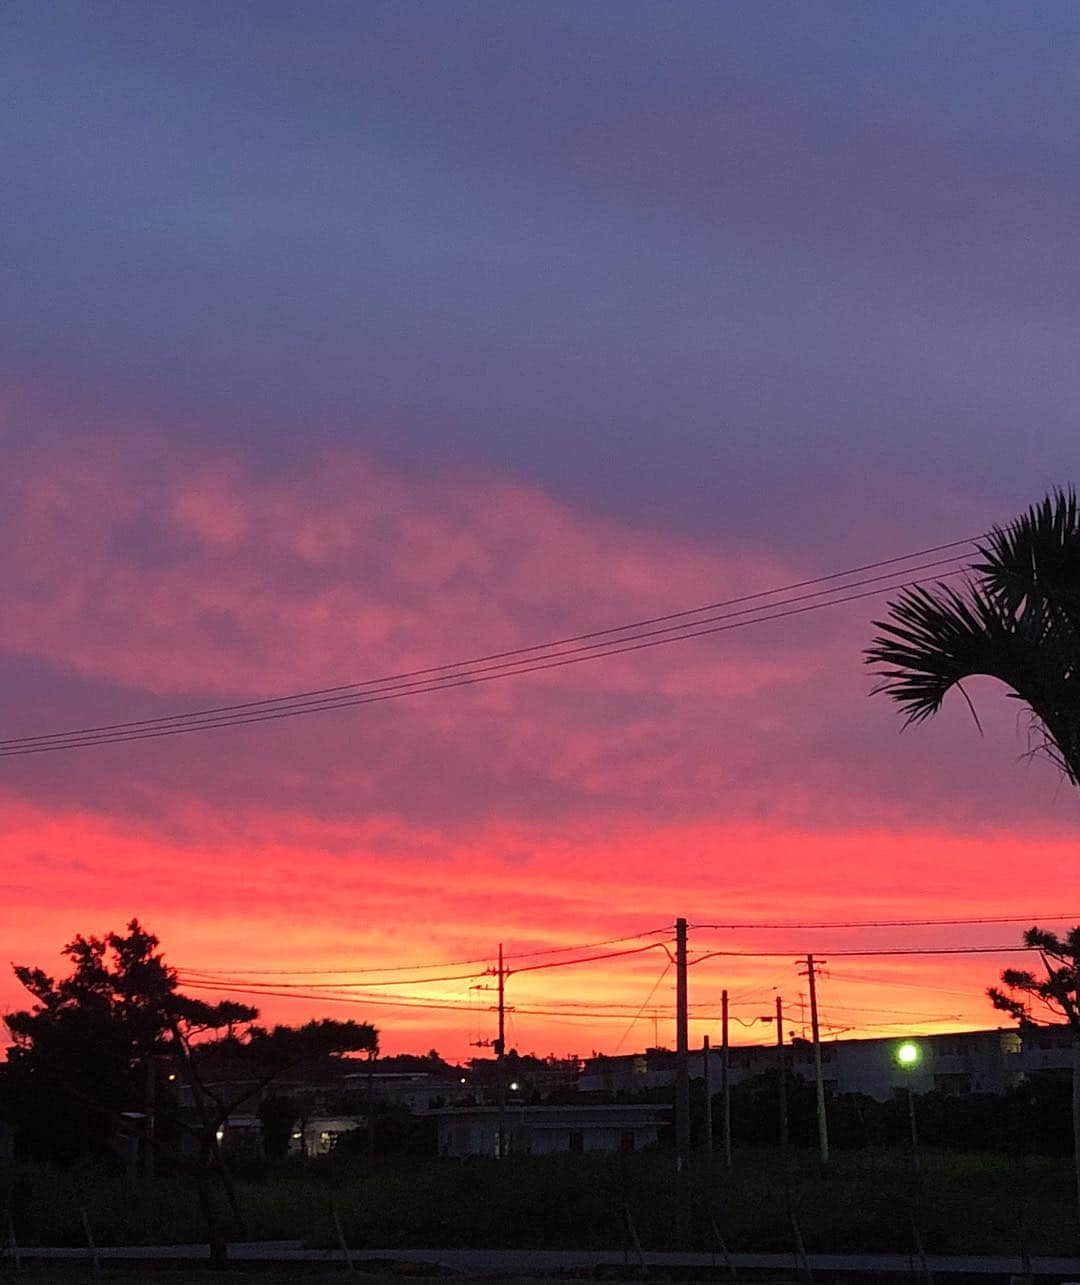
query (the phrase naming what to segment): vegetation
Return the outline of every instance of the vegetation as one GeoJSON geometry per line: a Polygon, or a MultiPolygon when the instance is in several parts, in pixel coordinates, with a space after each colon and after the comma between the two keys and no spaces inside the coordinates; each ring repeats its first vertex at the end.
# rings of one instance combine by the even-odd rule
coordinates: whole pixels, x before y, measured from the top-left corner
{"type": "Polygon", "coordinates": [[[882,631],[865,653],[867,662],[878,667],[880,681],[874,691],[891,696],[913,724],[936,714],[948,693],[978,674],[997,679],[1028,709],[1037,743],[1032,751],[1046,754],[1074,785],[1080,785],[1080,511],[1074,491],[1057,491],[1006,528],[996,529],[978,547],[982,561],[973,566],[975,577],[961,593],[941,583],[933,588],[910,587],[889,605],[889,618],[874,624],[882,631]]]}
{"type": "Polygon", "coordinates": [[[996,1008],[1007,1013],[1022,1024],[1038,1024],[1041,1018],[1043,1023],[1058,1025],[1064,1022],[1075,1030],[1080,1030],[1080,927],[1076,927],[1064,938],[1050,931],[1032,928],[1025,933],[1024,944],[1039,953],[1045,975],[1040,978],[1029,970],[1007,969],[1001,975],[1006,990],[991,986],[987,992],[996,1008]],[[1039,1006],[1032,1012],[1032,1000],[1039,1006]]]}
{"type": "Polygon", "coordinates": [[[125,935],[110,933],[103,938],[79,936],[63,950],[74,966],[69,976],[57,981],[39,968],[15,965],[15,974],[34,1000],[32,1007],[3,1017],[13,1037],[1,1083],[3,1110],[23,1150],[63,1164],[142,1151],[143,1175],[151,1173],[161,1157],[178,1161],[189,1155],[207,1238],[216,1257],[223,1256],[224,1231],[212,1180],[217,1178],[227,1197],[235,1223],[243,1225],[243,1214],[220,1150],[218,1132],[230,1116],[288,1069],[324,1056],[377,1049],[377,1033],[371,1025],[325,1019],[297,1027],[259,1028],[256,1008],[228,1001],[212,1004],[180,994],[176,972],[165,963],[157,938],[132,919],[125,935]],[[224,1053],[247,1068],[247,1083],[239,1096],[230,1097],[211,1086],[204,1071],[207,1059],[224,1053]],[[191,1110],[181,1111],[173,1088],[179,1082],[190,1090],[191,1110]],[[156,1121],[152,1135],[146,1122],[156,1121]]]}
{"type": "MultiPolygon", "coordinates": [[[[241,1176],[236,1189],[253,1239],[296,1239],[317,1248],[338,1246],[332,1210],[336,1210],[349,1245],[358,1249],[457,1247],[601,1249],[620,1251],[631,1247],[626,1210],[645,1249],[670,1249],[672,1229],[672,1156],[658,1152],[442,1161],[372,1168],[360,1163],[324,1163],[241,1176]]],[[[730,1175],[715,1157],[711,1196],[703,1156],[694,1157],[694,1247],[715,1250],[718,1231],[732,1252],[793,1250],[792,1211],[808,1252],[910,1252],[912,1216],[916,1218],[927,1252],[1072,1253],[1077,1248],[1068,1213],[1071,1198],[1068,1160],[924,1150],[919,1188],[915,1185],[905,1149],[872,1148],[839,1154],[824,1173],[811,1150],[793,1152],[790,1166],[776,1150],[739,1150],[730,1175]]],[[[99,1245],[131,1240],[117,1178],[92,1167],[67,1171],[27,1164],[12,1175],[12,1218],[20,1243],[84,1245],[83,1209],[99,1245]]],[[[155,1237],[163,1243],[198,1239],[202,1218],[190,1179],[176,1174],[162,1179],[156,1198],[155,1237]]]]}
{"type": "Polygon", "coordinates": [[[1007,1013],[1022,1024],[1066,1024],[1072,1028],[1075,1046],[1072,1080],[1072,1121],[1077,1207],[1080,1211],[1080,927],[1075,927],[1065,937],[1033,926],[1024,934],[1025,945],[1038,952],[1043,968],[1042,978],[1028,969],[1005,969],[1000,977],[1004,988],[989,987],[988,994],[995,1007],[1007,1013]]]}
{"type": "MultiPolygon", "coordinates": [[[[226,1239],[296,1239],[316,1247],[337,1247],[339,1225],[356,1248],[495,1247],[626,1250],[636,1236],[647,1249],[671,1247],[673,1181],[671,1151],[435,1161],[431,1119],[383,1105],[373,1138],[346,1135],[333,1155],[305,1163],[285,1155],[298,1103],[272,1084],[282,1069],[331,1052],[376,1049],[373,1027],[327,1022],[263,1031],[246,1005],[207,1005],[182,995],[151,934],[133,920],[126,934],[76,940],[66,949],[74,970],[59,982],[32,968],[17,970],[36,1003],[6,1018],[16,1041],[0,1079],[0,1104],[17,1129],[23,1160],[0,1171],[0,1226],[9,1224],[20,1244],[85,1245],[88,1224],[97,1244],[209,1241],[220,1257],[226,1239]],[[243,1069],[245,1103],[257,1085],[268,1139],[267,1159],[242,1168],[221,1151],[215,1127],[240,1104],[211,1080],[209,1060],[225,1053],[243,1069]],[[145,1164],[133,1199],[132,1170],[117,1142],[124,1130],[141,1145],[145,1164]],[[155,1148],[143,1123],[148,1098],[156,1104],[155,1148]],[[172,1087],[175,1073],[192,1098],[182,1110],[172,1087]],[[218,1209],[211,1185],[227,1195],[228,1215],[218,1209]]],[[[797,1230],[808,1251],[911,1251],[913,1220],[928,1252],[1070,1252],[1068,1085],[1048,1076],[1002,1096],[926,1094],[916,1103],[924,1152],[918,1178],[910,1161],[906,1104],[849,1095],[834,1097],[829,1105],[836,1156],[825,1173],[814,1158],[814,1089],[795,1075],[786,1082],[791,1152],[776,1151],[779,1082],[774,1071],[732,1087],[735,1169],[706,1164],[702,1082],[693,1082],[694,1238],[697,1249],[717,1248],[720,1235],[731,1250],[791,1251],[797,1230]]],[[[1026,1021],[1035,999],[1055,1018],[1076,1014],[1077,933],[1063,942],[1045,933],[1029,941],[1043,952],[1047,980],[1010,969],[998,1005],[1026,1021]]]]}
{"type": "MultiPolygon", "coordinates": [[[[866,661],[879,667],[880,680],[875,690],[895,699],[911,724],[935,715],[952,688],[964,693],[963,680],[980,675],[998,679],[1028,710],[1035,743],[1031,753],[1042,753],[1056,764],[1069,782],[1080,787],[1080,510],[1074,490],[1054,492],[1005,529],[996,528],[979,548],[982,560],[973,567],[976,576],[963,594],[945,585],[908,588],[889,606],[890,618],[875,623],[882,632],[866,651],[866,661]]],[[[1072,1026],[1077,1044],[1073,1076],[1073,1123],[1077,1209],[1080,1214],[1080,1009],[1077,1002],[1080,928],[1063,940],[1034,926],[1024,938],[1027,944],[1040,952],[1046,975],[1042,980],[1025,970],[1008,970],[1001,976],[1006,989],[991,988],[989,994],[996,1007],[1029,1022],[1032,998],[1072,1026]]]]}

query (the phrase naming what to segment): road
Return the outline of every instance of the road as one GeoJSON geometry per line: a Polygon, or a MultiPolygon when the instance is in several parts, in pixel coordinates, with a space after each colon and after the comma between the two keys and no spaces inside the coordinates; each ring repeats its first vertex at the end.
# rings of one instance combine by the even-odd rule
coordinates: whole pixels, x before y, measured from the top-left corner
{"type": "MultiPolygon", "coordinates": [[[[790,1253],[734,1253],[728,1259],[713,1253],[644,1252],[641,1256],[621,1250],[599,1251],[461,1249],[351,1250],[352,1263],[368,1272],[389,1263],[407,1263],[418,1269],[425,1266],[471,1278],[548,1277],[604,1267],[633,1270],[645,1266],[651,1269],[795,1274],[802,1266],[821,1274],[898,1275],[924,1272],[923,1265],[914,1257],[901,1254],[808,1254],[806,1264],[799,1264],[790,1253]]],[[[1005,1278],[1030,1274],[1059,1281],[1080,1281],[1080,1258],[1032,1257],[1027,1270],[1018,1257],[997,1255],[927,1255],[925,1268],[935,1276],[961,1275],[1005,1278]]],[[[271,1241],[229,1245],[229,1261],[284,1266],[291,1264],[344,1263],[342,1251],[307,1249],[298,1241],[271,1241]]],[[[95,1252],[102,1263],[206,1261],[208,1254],[206,1245],[103,1247],[95,1252]]],[[[27,1266],[92,1259],[94,1252],[88,1249],[35,1247],[18,1250],[21,1259],[27,1266]]],[[[0,1261],[12,1258],[11,1250],[0,1251],[0,1261]]]]}

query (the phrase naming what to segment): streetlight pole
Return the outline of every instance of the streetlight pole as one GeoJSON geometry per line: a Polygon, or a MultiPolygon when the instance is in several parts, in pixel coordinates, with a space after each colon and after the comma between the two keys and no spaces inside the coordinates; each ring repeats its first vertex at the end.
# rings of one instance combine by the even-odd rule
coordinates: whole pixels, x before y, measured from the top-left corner
{"type": "Polygon", "coordinates": [[[909,1081],[907,1088],[908,1108],[913,1168],[917,1175],[920,1170],[916,1119],[913,1089],[909,1081]]]}
{"type": "MultiPolygon", "coordinates": [[[[917,1126],[912,1079],[908,1078],[906,1082],[912,1165],[914,1173],[918,1175],[920,1171],[917,1126]]],[[[904,1041],[896,1051],[896,1058],[901,1068],[908,1072],[913,1073],[921,1061],[922,1054],[919,1045],[911,1041],[904,1041]]]]}

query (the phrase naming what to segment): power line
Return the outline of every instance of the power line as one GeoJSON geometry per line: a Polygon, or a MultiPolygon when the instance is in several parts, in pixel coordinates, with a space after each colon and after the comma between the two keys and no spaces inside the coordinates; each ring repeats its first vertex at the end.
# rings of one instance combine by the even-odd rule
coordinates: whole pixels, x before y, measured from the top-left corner
{"type": "MultiPolygon", "coordinates": [[[[553,960],[504,971],[507,977],[529,972],[568,967],[620,958],[660,949],[670,954],[665,942],[654,942],[647,945],[564,960],[553,960]]],[[[359,988],[410,985],[421,985],[452,981],[472,980],[491,974],[489,969],[485,973],[453,974],[431,977],[353,982],[345,981],[333,983],[334,990],[358,989],[358,997],[363,995],[359,988]]],[[[178,978],[184,985],[213,984],[236,985],[238,980],[229,976],[216,977],[200,973],[196,969],[178,973],[178,978]]],[[[269,983],[278,991],[304,993],[310,997],[318,993],[312,983],[276,981],[269,983]]],[[[253,990],[261,988],[261,983],[255,980],[244,984],[253,990]]]]}
{"type": "MultiPolygon", "coordinates": [[[[1034,947],[1009,945],[1005,946],[985,946],[937,948],[897,948],[854,950],[849,949],[828,951],[830,955],[836,957],[909,956],[1024,953],[1030,952],[1034,947]]],[[[690,963],[697,964],[716,957],[733,957],[767,959],[782,958],[799,958],[799,950],[779,951],[767,951],[720,950],[706,953],[697,957],[690,963]]]]}
{"type": "Polygon", "coordinates": [[[962,1020],[960,1014],[953,1014],[943,1015],[939,1013],[895,1009],[889,1006],[875,1007],[864,1007],[835,1003],[831,1003],[827,1005],[828,1012],[853,1013],[891,1014],[900,1017],[909,1017],[919,1019],[954,1020],[962,1020]]]}
{"type": "MultiPolygon", "coordinates": [[[[360,695],[347,698],[332,697],[295,704],[283,703],[269,712],[208,718],[180,715],[159,719],[155,728],[119,732],[115,735],[59,733],[7,742],[12,748],[0,749],[0,757],[15,757],[60,750],[91,747],[278,720],[313,713],[321,713],[405,697],[464,687],[614,656],[772,621],[942,579],[963,572],[963,567],[922,579],[904,580],[868,591],[765,615],[756,614],[771,607],[783,607],[820,594],[811,593],[750,610],[755,618],[724,624],[714,624],[747,614],[746,610],[690,623],[696,627],[676,626],[558,652],[528,661],[505,662],[473,670],[463,669],[439,679],[389,683],[360,695]],[[686,632],[671,634],[677,628],[686,632]],[[708,623],[709,628],[695,628],[708,623]]],[[[820,592],[833,594],[871,582],[866,580],[820,592]]],[[[909,570],[916,571],[940,564],[930,563],[909,570]]],[[[293,701],[291,697],[275,698],[282,702],[293,701]]]]}
{"type": "MultiPolygon", "coordinates": [[[[315,992],[311,993],[187,981],[185,987],[220,994],[237,994],[257,997],[313,1000],[322,1003],[342,1003],[357,1007],[374,1006],[430,1012],[475,1013],[467,1001],[427,1000],[418,997],[396,998],[384,996],[368,998],[362,996],[315,992]]],[[[625,1020],[626,1013],[575,1010],[568,1012],[549,1007],[512,1006],[515,1013],[530,1016],[547,1016],[565,1019],[613,1020],[621,1022],[625,1020]]]]}
{"type": "MultiPolygon", "coordinates": [[[[329,969],[277,968],[264,969],[240,968],[221,970],[179,966],[177,971],[212,977],[227,973],[231,976],[317,976],[343,976],[414,971],[429,971],[437,969],[462,967],[474,964],[492,964],[492,955],[431,963],[394,966],[329,969]]],[[[538,958],[557,954],[596,949],[606,946],[671,932],[671,925],[598,941],[505,954],[504,959],[538,958]]]]}
{"type": "MultiPolygon", "coordinates": [[[[312,999],[335,997],[346,1000],[381,1002],[399,999],[409,1005],[422,1006],[451,1004],[471,1012],[473,1007],[468,999],[459,1000],[443,995],[427,996],[384,993],[374,995],[361,991],[351,991],[344,994],[334,986],[315,989],[291,988],[285,993],[280,984],[268,983],[264,985],[226,979],[212,982],[204,979],[180,978],[181,985],[195,987],[243,988],[246,993],[280,995],[287,993],[301,998],[312,999]]],[[[630,1002],[570,1001],[538,999],[517,1004],[506,1004],[506,1011],[529,1012],[531,1004],[541,1003],[565,1011],[570,1015],[579,1010],[594,1014],[603,1010],[610,1012],[612,1016],[623,1016],[636,1010],[636,1004],[630,1002]]]]}
{"type": "Polygon", "coordinates": [[[870,974],[859,975],[829,968],[827,972],[830,977],[846,983],[865,984],[880,987],[893,987],[932,991],[957,996],[970,997],[971,992],[910,980],[904,980],[892,977],[870,974]]]}
{"type": "MultiPolygon", "coordinates": [[[[317,998],[322,994],[330,995],[330,990],[318,990],[310,983],[294,983],[275,981],[264,985],[257,980],[243,982],[229,976],[217,977],[190,972],[177,972],[178,980],[185,985],[203,988],[214,987],[239,989],[243,985],[248,993],[285,994],[293,993],[309,998],[317,998]]],[[[509,977],[522,973],[575,966],[635,955],[661,948],[671,957],[666,942],[654,942],[647,945],[566,960],[558,960],[524,966],[514,970],[506,970],[505,975],[509,977]]],[[[490,970],[484,973],[458,974],[412,979],[377,980],[362,982],[340,982],[332,984],[335,991],[351,988],[433,984],[439,982],[469,980],[490,975],[490,970]]],[[[367,999],[362,990],[357,989],[356,999],[367,999]]],[[[419,1003],[424,1003],[424,996],[407,997],[419,1003]]]]}
{"type": "MultiPolygon", "coordinates": [[[[937,1012],[929,1012],[898,1009],[892,1006],[862,1007],[838,1003],[829,1003],[827,1007],[829,1012],[885,1013],[914,1018],[935,1018],[944,1016],[937,1012]]],[[[742,1026],[750,1026],[761,1020],[774,1020],[771,1015],[766,1018],[758,1017],[747,1021],[732,1015],[732,1020],[739,1021],[742,1026]]],[[[974,999],[980,997],[974,992],[961,992],[965,998],[974,999]]],[[[960,1014],[944,1015],[947,1020],[960,1020],[960,1014]]],[[[744,1008],[759,1007],[755,1004],[746,1002],[736,1006],[744,1008]]],[[[818,969],[819,974],[825,975],[824,970],[818,969]]]]}
{"type": "Polygon", "coordinates": [[[896,927],[962,926],[979,925],[1049,922],[1080,921],[1080,912],[1063,912],[1065,913],[980,917],[808,922],[780,921],[776,922],[748,921],[690,924],[692,930],[752,930],[854,929],[896,927]]]}
{"type": "Polygon", "coordinates": [[[466,1001],[425,1000],[421,997],[414,997],[398,999],[385,996],[368,998],[357,995],[342,995],[333,993],[289,991],[228,983],[204,982],[189,979],[182,982],[186,989],[207,991],[217,994],[237,994],[292,999],[316,1000],[321,1003],[347,1003],[354,1007],[367,1006],[380,1006],[394,1008],[411,1008],[426,1011],[441,1011],[462,1013],[471,1011],[466,1001]]]}
{"type": "Polygon", "coordinates": [[[933,1017],[911,1022],[862,1022],[839,1029],[848,1030],[909,1030],[923,1027],[927,1025],[948,1024],[963,1020],[962,1018],[944,1017],[933,1017]]]}
{"type": "Polygon", "coordinates": [[[658,942],[621,951],[569,960],[562,960],[524,966],[514,970],[507,970],[507,976],[518,975],[522,973],[538,971],[600,961],[614,958],[643,953],[657,949],[663,949],[668,955],[669,959],[673,958],[666,942],[658,942]]]}
{"type": "MultiPolygon", "coordinates": [[[[180,974],[178,980],[182,986],[196,988],[242,988],[245,993],[313,999],[334,997],[352,1002],[377,1001],[381,1003],[397,999],[415,1007],[454,1005],[471,1012],[474,1007],[470,1000],[455,1000],[447,996],[403,995],[384,992],[376,995],[362,990],[351,990],[343,994],[340,985],[308,986],[302,983],[292,986],[278,982],[258,982],[226,977],[214,979],[180,974]]],[[[577,1011],[594,1014],[604,1011],[617,1018],[638,1011],[636,1003],[628,1001],[550,1000],[539,999],[506,1005],[506,1012],[529,1013],[531,1004],[542,1003],[571,1015],[577,1011]]],[[[703,1003],[690,1006],[694,1011],[711,1012],[713,1006],[703,1003]]],[[[473,991],[485,989],[474,987],[473,991]]]]}
{"type": "MultiPolygon", "coordinates": [[[[518,648],[487,653],[464,661],[447,663],[398,673],[379,678],[308,690],[283,696],[206,708],[182,714],[79,728],[57,733],[28,736],[0,740],[0,747],[122,730],[236,712],[275,705],[285,702],[343,693],[374,685],[428,676],[452,670],[468,668],[491,661],[503,660],[618,633],[622,633],[764,598],[790,593],[797,589],[820,584],[903,562],[910,562],[947,549],[969,546],[988,533],[978,536],[932,546],[909,554],[897,556],[785,585],[666,614],[518,648]]],[[[939,565],[959,559],[962,555],[958,554],[929,565],[939,565]]]]}
{"type": "MultiPolygon", "coordinates": [[[[429,977],[392,979],[388,980],[342,981],[333,984],[336,988],[343,989],[408,985],[415,986],[453,981],[470,980],[490,974],[474,972],[429,977]]],[[[199,980],[203,981],[230,980],[226,975],[205,973],[200,970],[186,970],[179,975],[181,980],[199,980]]],[[[308,982],[291,982],[275,980],[272,985],[285,989],[313,988],[316,984],[308,982]]],[[[256,979],[252,981],[253,986],[259,984],[256,979]]]]}
{"type": "MultiPolygon", "coordinates": [[[[619,633],[625,635],[560,651],[553,650],[577,638],[500,653],[465,662],[327,689],[189,713],[16,738],[0,741],[0,758],[142,740],[276,720],[467,686],[614,656],[767,622],[854,601],[961,573],[965,567],[955,567],[928,578],[895,580],[895,571],[741,610],[649,631],[629,625],[577,636],[581,639],[619,633]],[[858,593],[848,592],[873,583],[877,587],[858,593]],[[511,659],[534,652],[530,659],[511,659]],[[441,672],[438,678],[421,677],[441,672]],[[825,601],[805,602],[823,596],[825,601]]],[[[655,619],[692,615],[742,601],[786,593],[782,588],[655,619]]],[[[968,555],[955,555],[905,569],[903,576],[960,561],[968,555]]],[[[856,573],[855,569],[800,583],[817,583],[856,573]]],[[[903,558],[889,559],[866,567],[911,560],[922,555],[913,554],[903,558]]],[[[924,552],[972,542],[959,540],[924,552]]]]}
{"type": "Polygon", "coordinates": [[[669,958],[665,964],[663,969],[654,982],[645,999],[619,1038],[614,1051],[617,1054],[627,1036],[633,1028],[641,1019],[653,997],[673,966],[673,961],[669,958]]]}

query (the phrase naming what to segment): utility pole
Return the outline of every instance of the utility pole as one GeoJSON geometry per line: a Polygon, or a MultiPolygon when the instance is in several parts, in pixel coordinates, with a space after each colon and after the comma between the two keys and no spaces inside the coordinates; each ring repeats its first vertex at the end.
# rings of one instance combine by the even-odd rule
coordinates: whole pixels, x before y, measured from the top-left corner
{"type": "Polygon", "coordinates": [[[675,1179],[675,1248],[681,1251],[689,1247],[689,1082],[687,960],[687,920],[681,917],[676,920],[676,1041],[675,1120],[676,1168],[675,1179]]]}
{"type": "Polygon", "coordinates": [[[503,944],[499,942],[498,951],[497,1000],[498,1008],[498,1035],[495,1043],[498,1111],[497,1122],[497,1155],[500,1160],[505,1158],[506,1151],[505,1142],[506,1089],[505,1080],[505,974],[503,954],[503,944]]]}
{"type": "MultiPolygon", "coordinates": [[[[483,1048],[490,1047],[494,1052],[496,1064],[495,1070],[497,1115],[496,1130],[496,1157],[500,1159],[505,1156],[505,1124],[506,1092],[504,1059],[505,1051],[505,981],[510,972],[504,967],[503,946],[501,942],[498,947],[498,959],[497,970],[487,969],[484,975],[491,976],[494,970],[497,980],[497,1036],[494,1040],[480,1039],[471,1042],[473,1047],[483,1048]]],[[[490,991],[491,987],[487,985],[477,985],[470,989],[490,991]]]]}
{"type": "Polygon", "coordinates": [[[712,1170],[713,1144],[713,1123],[711,1077],[711,1050],[709,1034],[704,1034],[703,1039],[703,1078],[705,1123],[703,1144],[706,1155],[706,1162],[710,1175],[712,1170]]]}
{"type": "Polygon", "coordinates": [[[729,1036],[729,999],[727,989],[722,989],[722,1048],[721,1071],[723,1148],[725,1167],[730,1170],[732,1163],[731,1127],[729,1036]]]}
{"type": "Polygon", "coordinates": [[[777,1067],[779,1103],[779,1129],[781,1150],[786,1153],[789,1141],[786,1069],[786,1059],[783,1028],[783,1012],[782,999],[778,994],[776,1002],[777,1067]]]}
{"type": "Polygon", "coordinates": [[[813,954],[808,954],[806,960],[810,1002],[812,1035],[814,1055],[819,1145],[822,1164],[827,1164],[829,1160],[828,1130],[825,1103],[821,1055],[820,1032],[817,1001],[815,964],[813,954]]]}

